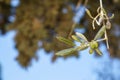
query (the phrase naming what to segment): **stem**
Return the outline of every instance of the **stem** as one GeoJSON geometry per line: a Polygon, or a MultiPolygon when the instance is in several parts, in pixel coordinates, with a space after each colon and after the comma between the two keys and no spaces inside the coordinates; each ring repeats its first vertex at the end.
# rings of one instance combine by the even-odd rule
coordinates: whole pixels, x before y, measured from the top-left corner
{"type": "Polygon", "coordinates": [[[71,36],[76,25],[77,24],[73,23],[71,30],[68,36],[68,38],[71,36]]]}
{"type": "Polygon", "coordinates": [[[100,4],[101,10],[103,8],[102,1],[103,0],[100,0],[100,4]]]}
{"type": "Polygon", "coordinates": [[[105,37],[106,41],[107,49],[109,49],[109,46],[107,33],[105,30],[105,37]]]}
{"type": "Polygon", "coordinates": [[[101,16],[105,15],[103,13],[103,9],[102,11],[103,7],[102,0],[100,0],[100,4],[101,12],[100,10],[101,16]]]}
{"type": "Polygon", "coordinates": [[[95,41],[100,42],[106,40],[106,38],[97,40],[95,41]]]}

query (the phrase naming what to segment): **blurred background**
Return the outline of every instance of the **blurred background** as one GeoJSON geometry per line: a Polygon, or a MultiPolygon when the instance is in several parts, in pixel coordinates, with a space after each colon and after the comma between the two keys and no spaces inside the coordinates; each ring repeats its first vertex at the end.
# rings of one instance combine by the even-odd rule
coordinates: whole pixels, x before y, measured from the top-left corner
{"type": "MultiPolygon", "coordinates": [[[[85,13],[85,8],[88,8],[91,12],[93,16],[97,16],[97,11],[96,11],[99,6],[99,0],[0,0],[0,80],[34,80],[32,79],[39,80],[74,80],[72,79],[79,80],[120,80],[120,24],[120,0],[103,0],[103,5],[109,16],[114,12],[115,17],[111,21],[112,26],[111,30],[107,30],[109,40],[110,48],[111,49],[107,50],[105,42],[101,42],[99,46],[100,50],[104,53],[101,57],[95,53],[91,55],[88,53],[89,51],[88,49],[83,51],[77,52],[72,55],[63,57],[63,58],[55,56],[54,53],[60,50],[65,49],[71,47],[57,40],[55,37],[57,35],[67,38],[72,28],[72,24],[76,24],[72,34],[74,34],[74,32],[78,32],[82,33],[87,37],[89,41],[92,40],[100,28],[101,27],[96,27],[96,31],[93,31],[91,23],[92,23],[92,19],[85,13]]],[[[77,44],[79,43],[75,42],[77,46],[77,44]]]]}

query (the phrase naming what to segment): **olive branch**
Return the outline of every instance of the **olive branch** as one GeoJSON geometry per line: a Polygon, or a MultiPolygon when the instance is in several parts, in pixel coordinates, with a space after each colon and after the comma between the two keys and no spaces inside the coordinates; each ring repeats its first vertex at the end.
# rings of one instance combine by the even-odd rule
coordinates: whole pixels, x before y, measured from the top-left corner
{"type": "MultiPolygon", "coordinates": [[[[104,34],[104,39],[106,40],[107,48],[108,49],[109,49],[108,38],[106,30],[109,29],[111,29],[111,24],[109,20],[113,18],[114,16],[114,15],[113,13],[111,17],[108,17],[106,12],[104,8],[103,7],[102,0],[100,0],[100,7],[98,7],[97,12],[98,14],[94,17],[93,17],[88,9],[86,9],[86,11],[90,18],[93,19],[92,24],[93,29],[95,29],[95,21],[97,25],[99,26],[103,25],[102,26],[106,28],[102,30],[104,31],[100,31],[102,36],[103,32],[104,34]]],[[[100,38],[100,37],[99,36],[99,38],[100,38]]]]}
{"type": "MultiPolygon", "coordinates": [[[[71,36],[73,40],[74,40],[80,43],[80,46],[77,46],[73,43],[75,42],[73,42],[69,39],[65,39],[67,38],[57,36],[57,39],[62,42],[64,42],[64,43],[75,47],[71,48],[70,48],[62,50],[56,53],[55,54],[55,55],[60,56],[66,56],[71,54],[75,52],[76,51],[80,51],[84,50],[88,48],[90,48],[89,53],[91,54],[95,51],[100,55],[102,55],[102,53],[99,49],[98,46],[98,42],[104,41],[106,39],[101,39],[97,40],[96,38],[100,37],[102,35],[99,35],[99,31],[97,36],[95,36],[94,40],[93,40],[89,42],[85,36],[83,34],[76,32],[76,35],[73,35],[71,36]]],[[[104,28],[103,26],[102,30],[104,28]]]]}
{"type": "Polygon", "coordinates": [[[83,34],[76,32],[76,35],[73,35],[71,36],[73,40],[79,42],[80,44],[80,46],[75,45],[74,42],[69,39],[67,39],[63,37],[58,36],[56,37],[59,41],[64,42],[64,43],[69,45],[74,46],[74,47],[66,49],[59,51],[56,53],[55,54],[55,55],[60,56],[66,56],[72,54],[76,51],[81,51],[86,49],[89,48],[89,53],[91,54],[95,51],[100,55],[102,55],[102,53],[99,49],[98,46],[99,48],[99,42],[104,41],[105,39],[107,46],[108,50],[109,48],[108,40],[107,31],[109,29],[111,29],[111,24],[109,20],[113,18],[114,16],[114,15],[113,13],[111,17],[108,17],[106,12],[104,8],[103,9],[102,0],[100,0],[100,7],[98,7],[97,12],[98,14],[94,17],[93,17],[88,9],[86,9],[86,11],[90,18],[93,19],[92,24],[93,29],[95,29],[95,22],[98,26],[102,26],[98,32],[97,33],[93,40],[92,40],[89,42],[85,36],[83,34]],[[104,38],[100,38],[103,36],[104,34],[104,38]]]}

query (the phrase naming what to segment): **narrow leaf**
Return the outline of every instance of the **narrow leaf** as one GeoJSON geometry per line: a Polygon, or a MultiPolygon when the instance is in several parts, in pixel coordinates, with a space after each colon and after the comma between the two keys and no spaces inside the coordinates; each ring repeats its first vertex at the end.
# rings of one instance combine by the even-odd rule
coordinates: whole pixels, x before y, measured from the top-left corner
{"type": "Polygon", "coordinates": [[[73,35],[72,34],[72,38],[76,41],[82,43],[82,42],[77,36],[73,35]]]}
{"type": "Polygon", "coordinates": [[[82,34],[77,32],[76,31],[76,35],[81,38],[84,42],[88,42],[87,38],[82,34]]]}
{"type": "Polygon", "coordinates": [[[66,56],[71,54],[76,51],[77,51],[77,47],[75,48],[71,48],[62,50],[56,53],[55,54],[55,55],[60,56],[66,56]]]}
{"type": "Polygon", "coordinates": [[[83,43],[79,46],[78,46],[77,50],[79,51],[84,50],[87,48],[88,48],[88,44],[84,43],[83,43]]]}
{"type": "Polygon", "coordinates": [[[66,44],[71,46],[75,46],[75,44],[70,40],[63,37],[57,36],[56,38],[60,41],[66,44]]]}
{"type": "Polygon", "coordinates": [[[96,40],[102,37],[105,32],[106,28],[107,27],[103,26],[102,27],[98,32],[95,37],[94,40],[96,40]]]}

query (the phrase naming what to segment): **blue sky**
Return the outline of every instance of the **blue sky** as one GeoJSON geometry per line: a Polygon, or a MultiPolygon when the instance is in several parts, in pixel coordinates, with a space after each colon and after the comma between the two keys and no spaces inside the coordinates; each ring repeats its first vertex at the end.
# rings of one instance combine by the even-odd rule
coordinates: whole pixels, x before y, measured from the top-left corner
{"type": "MultiPolygon", "coordinates": [[[[6,33],[6,36],[0,37],[0,43],[1,41],[0,50],[0,59],[2,66],[3,70],[2,74],[3,74],[2,76],[4,80],[34,80],[32,79],[39,80],[50,80],[48,79],[55,80],[71,80],[75,79],[78,80],[86,78],[86,75],[91,76],[92,76],[91,71],[92,66],[89,65],[93,64],[92,62],[92,56],[90,55],[85,55],[88,53],[84,52],[81,54],[85,54],[80,58],[82,59],[71,58],[66,60],[60,59],[57,60],[56,63],[52,64],[50,59],[51,59],[52,54],[50,55],[46,55],[44,51],[45,50],[40,50],[39,49],[38,54],[40,58],[38,62],[34,61],[33,62],[32,66],[27,70],[22,69],[15,60],[14,60],[18,53],[16,49],[14,49],[14,46],[15,44],[13,39],[15,35],[15,33],[14,31],[6,33]],[[84,58],[83,60],[82,58],[83,56],[84,58]],[[86,60],[87,58],[87,62],[86,60]],[[86,57],[87,56],[89,57],[86,57]],[[83,68],[85,69],[82,69],[83,68]]],[[[93,76],[92,78],[94,78],[93,76]]],[[[95,62],[94,63],[95,65],[95,62]]]]}
{"type": "MultiPolygon", "coordinates": [[[[15,57],[18,55],[18,51],[14,48],[15,44],[14,40],[13,40],[15,35],[15,31],[10,31],[4,36],[0,36],[0,62],[2,65],[2,76],[3,80],[87,80],[91,79],[92,80],[96,80],[97,78],[97,76],[95,72],[95,69],[101,69],[104,65],[100,63],[107,62],[109,62],[110,60],[108,56],[108,53],[104,50],[106,49],[105,46],[102,46],[101,48],[104,53],[104,55],[100,58],[95,58],[94,55],[90,55],[88,52],[88,50],[84,51],[82,51],[80,55],[81,57],[79,59],[73,58],[69,58],[65,60],[61,59],[61,58],[56,61],[55,63],[51,63],[51,58],[52,54],[48,54],[46,55],[43,49],[37,51],[38,55],[40,58],[37,62],[33,60],[32,66],[25,70],[19,66],[19,64],[15,61],[15,57]]],[[[113,66],[115,66],[115,68],[114,72],[116,72],[118,69],[116,64],[119,62],[117,62],[118,60],[116,59],[112,61],[115,62],[113,66]]]]}

